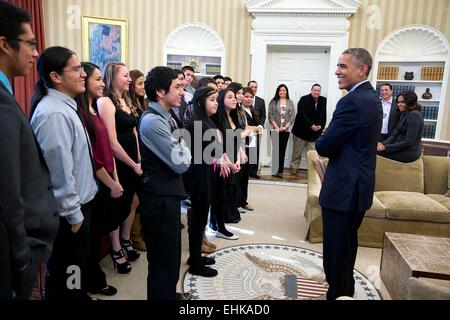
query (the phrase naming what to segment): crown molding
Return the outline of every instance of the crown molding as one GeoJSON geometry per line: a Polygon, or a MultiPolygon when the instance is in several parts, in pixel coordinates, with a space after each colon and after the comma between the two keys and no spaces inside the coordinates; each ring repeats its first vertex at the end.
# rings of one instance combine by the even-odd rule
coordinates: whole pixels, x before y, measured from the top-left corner
{"type": "Polygon", "coordinates": [[[297,17],[318,16],[322,17],[326,16],[341,17],[348,17],[357,12],[358,9],[361,4],[360,1],[354,0],[248,0],[244,2],[249,13],[251,13],[254,17],[265,16],[288,16],[297,17]]]}

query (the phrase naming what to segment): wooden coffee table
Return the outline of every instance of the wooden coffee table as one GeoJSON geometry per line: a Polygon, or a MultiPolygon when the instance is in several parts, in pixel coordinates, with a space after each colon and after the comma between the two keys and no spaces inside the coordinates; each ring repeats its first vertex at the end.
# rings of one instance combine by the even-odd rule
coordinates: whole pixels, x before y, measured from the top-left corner
{"type": "Polygon", "coordinates": [[[385,233],[382,254],[380,275],[392,299],[399,300],[407,299],[407,282],[410,277],[422,277],[446,280],[450,280],[450,238],[443,238],[397,233],[385,233]]]}

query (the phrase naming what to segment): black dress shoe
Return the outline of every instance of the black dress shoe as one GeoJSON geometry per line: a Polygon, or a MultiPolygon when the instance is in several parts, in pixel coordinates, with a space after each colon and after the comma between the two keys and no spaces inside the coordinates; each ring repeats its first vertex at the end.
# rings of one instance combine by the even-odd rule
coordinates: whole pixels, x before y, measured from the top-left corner
{"type": "Polygon", "coordinates": [[[277,173],[271,176],[278,178],[282,178],[282,173],[277,173]]]}
{"type": "Polygon", "coordinates": [[[255,179],[258,179],[259,181],[260,177],[260,176],[256,174],[252,175],[249,176],[255,179]]]}
{"type": "Polygon", "coordinates": [[[177,291],[176,296],[177,300],[191,300],[192,298],[192,294],[188,292],[186,293],[178,293],[177,291]]]}
{"type": "Polygon", "coordinates": [[[99,294],[107,296],[112,296],[116,294],[117,293],[117,289],[115,287],[108,285],[107,287],[99,290],[90,290],[89,292],[93,294],[99,294]]]}
{"type": "MultiPolygon", "coordinates": [[[[216,263],[215,259],[211,257],[203,256],[202,255],[200,263],[203,265],[212,265],[216,263]]],[[[189,257],[186,264],[191,265],[191,260],[189,257]]]]}
{"type": "Polygon", "coordinates": [[[188,271],[192,274],[204,277],[214,277],[218,275],[218,271],[212,268],[203,265],[201,266],[191,266],[188,271]]]}

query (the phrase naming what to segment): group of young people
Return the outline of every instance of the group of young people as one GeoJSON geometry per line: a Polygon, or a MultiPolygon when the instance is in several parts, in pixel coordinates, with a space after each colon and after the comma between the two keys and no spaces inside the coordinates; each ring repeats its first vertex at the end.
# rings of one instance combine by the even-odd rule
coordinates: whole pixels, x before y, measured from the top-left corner
{"type": "MultiPolygon", "coordinates": [[[[182,199],[190,198],[192,205],[191,217],[189,222],[190,272],[203,276],[215,276],[217,271],[207,266],[214,263],[213,259],[201,257],[202,241],[209,214],[211,210],[211,228],[216,230],[216,236],[231,240],[239,238],[227,230],[224,223],[240,221],[239,207],[252,210],[247,201],[250,159],[255,158],[250,151],[255,145],[254,139],[263,129],[258,124],[258,115],[253,108],[254,91],[235,82],[219,91],[213,79],[202,79],[195,90],[184,78],[187,74],[165,67],[155,67],[146,76],[138,70],[129,71],[124,63],[109,62],[103,70],[90,62],[81,62],[74,51],[58,46],[47,48],[39,54],[27,11],[2,2],[2,18],[16,27],[14,31],[2,27],[0,35],[1,45],[2,104],[13,110],[13,116],[27,132],[26,146],[32,154],[25,159],[23,153],[13,152],[24,143],[2,144],[6,158],[13,160],[3,164],[22,163],[38,167],[41,180],[35,183],[25,169],[2,168],[3,172],[18,172],[15,199],[21,199],[14,208],[2,209],[2,236],[7,235],[1,257],[11,257],[2,269],[8,267],[5,283],[9,284],[1,296],[8,298],[29,298],[37,273],[37,263],[46,263],[45,295],[47,299],[90,299],[88,293],[114,295],[118,290],[109,284],[99,264],[102,238],[108,234],[111,245],[110,255],[118,273],[127,274],[133,269],[131,263],[140,257],[130,237],[138,207],[142,234],[149,264],[148,297],[152,299],[180,299],[176,292],[181,257],[180,216],[182,199]],[[29,120],[19,110],[6,80],[27,74],[36,57],[39,76],[32,98],[29,120]],[[36,199],[21,195],[20,181],[40,188],[36,199]],[[176,131],[183,128],[192,135],[191,143],[186,145],[184,136],[177,136],[176,131]],[[26,285],[16,282],[17,274],[26,280],[26,285]],[[212,130],[211,140],[203,139],[208,130],[212,130]],[[197,146],[202,152],[198,159],[194,157],[197,146]],[[211,149],[211,143],[219,147],[211,149]],[[23,64],[16,67],[19,59],[23,64]]],[[[1,135],[23,139],[16,129],[1,135]]],[[[12,196],[4,191],[9,179],[2,178],[2,196],[12,196]]]]}
{"type": "MultiPolygon", "coordinates": [[[[29,299],[37,277],[38,264],[46,263],[45,298],[52,300],[89,300],[88,292],[114,296],[117,290],[109,285],[99,265],[101,237],[109,234],[112,260],[119,273],[130,273],[131,263],[140,257],[131,239],[131,231],[138,206],[148,263],[147,291],[149,300],[187,299],[190,295],[176,293],[181,261],[181,201],[190,197],[192,209],[188,225],[189,239],[189,273],[208,277],[217,276],[213,258],[201,256],[202,242],[210,211],[210,225],[218,237],[232,240],[238,237],[226,229],[225,223],[240,221],[239,208],[252,209],[247,202],[248,178],[251,166],[257,164],[257,152],[253,152],[262,128],[254,99],[255,91],[233,82],[221,90],[207,78],[196,88],[187,80],[193,76],[162,66],[152,68],[145,77],[138,71],[130,71],[123,63],[111,62],[102,70],[90,63],[80,61],[76,53],[64,47],[50,47],[38,53],[29,12],[0,0],[0,148],[0,285],[0,299],[29,299]],[[28,74],[36,58],[39,77],[31,102],[30,120],[26,117],[15,100],[9,80],[28,74]]],[[[354,294],[353,270],[358,247],[357,232],[366,211],[372,205],[377,147],[382,126],[383,109],[379,97],[368,81],[373,59],[366,49],[351,48],[340,55],[336,71],[339,87],[350,93],[339,101],[329,127],[318,139],[316,145],[318,154],[330,158],[320,197],[323,214],[324,240],[324,270],[329,287],[327,299],[354,294]]],[[[273,109],[280,105],[279,115],[271,111],[269,117],[276,132],[281,134],[289,128],[295,118],[287,110],[287,88],[279,86],[273,109]]],[[[408,95],[400,94],[399,107],[411,105],[408,95]]]]}

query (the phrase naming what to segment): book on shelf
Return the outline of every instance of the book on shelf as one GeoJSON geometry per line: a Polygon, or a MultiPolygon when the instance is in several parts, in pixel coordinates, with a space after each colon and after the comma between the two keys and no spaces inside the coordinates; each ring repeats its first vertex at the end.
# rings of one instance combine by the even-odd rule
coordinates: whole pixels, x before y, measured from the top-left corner
{"type": "Polygon", "coordinates": [[[383,80],[396,80],[398,79],[398,75],[399,67],[383,66],[379,66],[378,71],[378,77],[376,78],[383,80]]]}
{"type": "Polygon", "coordinates": [[[423,134],[423,138],[428,138],[433,139],[435,138],[436,126],[434,123],[432,124],[425,124],[424,127],[423,134]]]}
{"type": "Polygon", "coordinates": [[[439,108],[435,106],[422,106],[422,114],[424,118],[424,119],[433,120],[437,120],[438,116],[438,112],[439,108]]]}
{"type": "Polygon", "coordinates": [[[421,72],[421,80],[430,81],[443,81],[444,67],[440,66],[441,67],[422,67],[421,72]]]}
{"type": "Polygon", "coordinates": [[[221,66],[219,65],[206,64],[206,74],[211,75],[216,75],[221,74],[221,66]]]}

